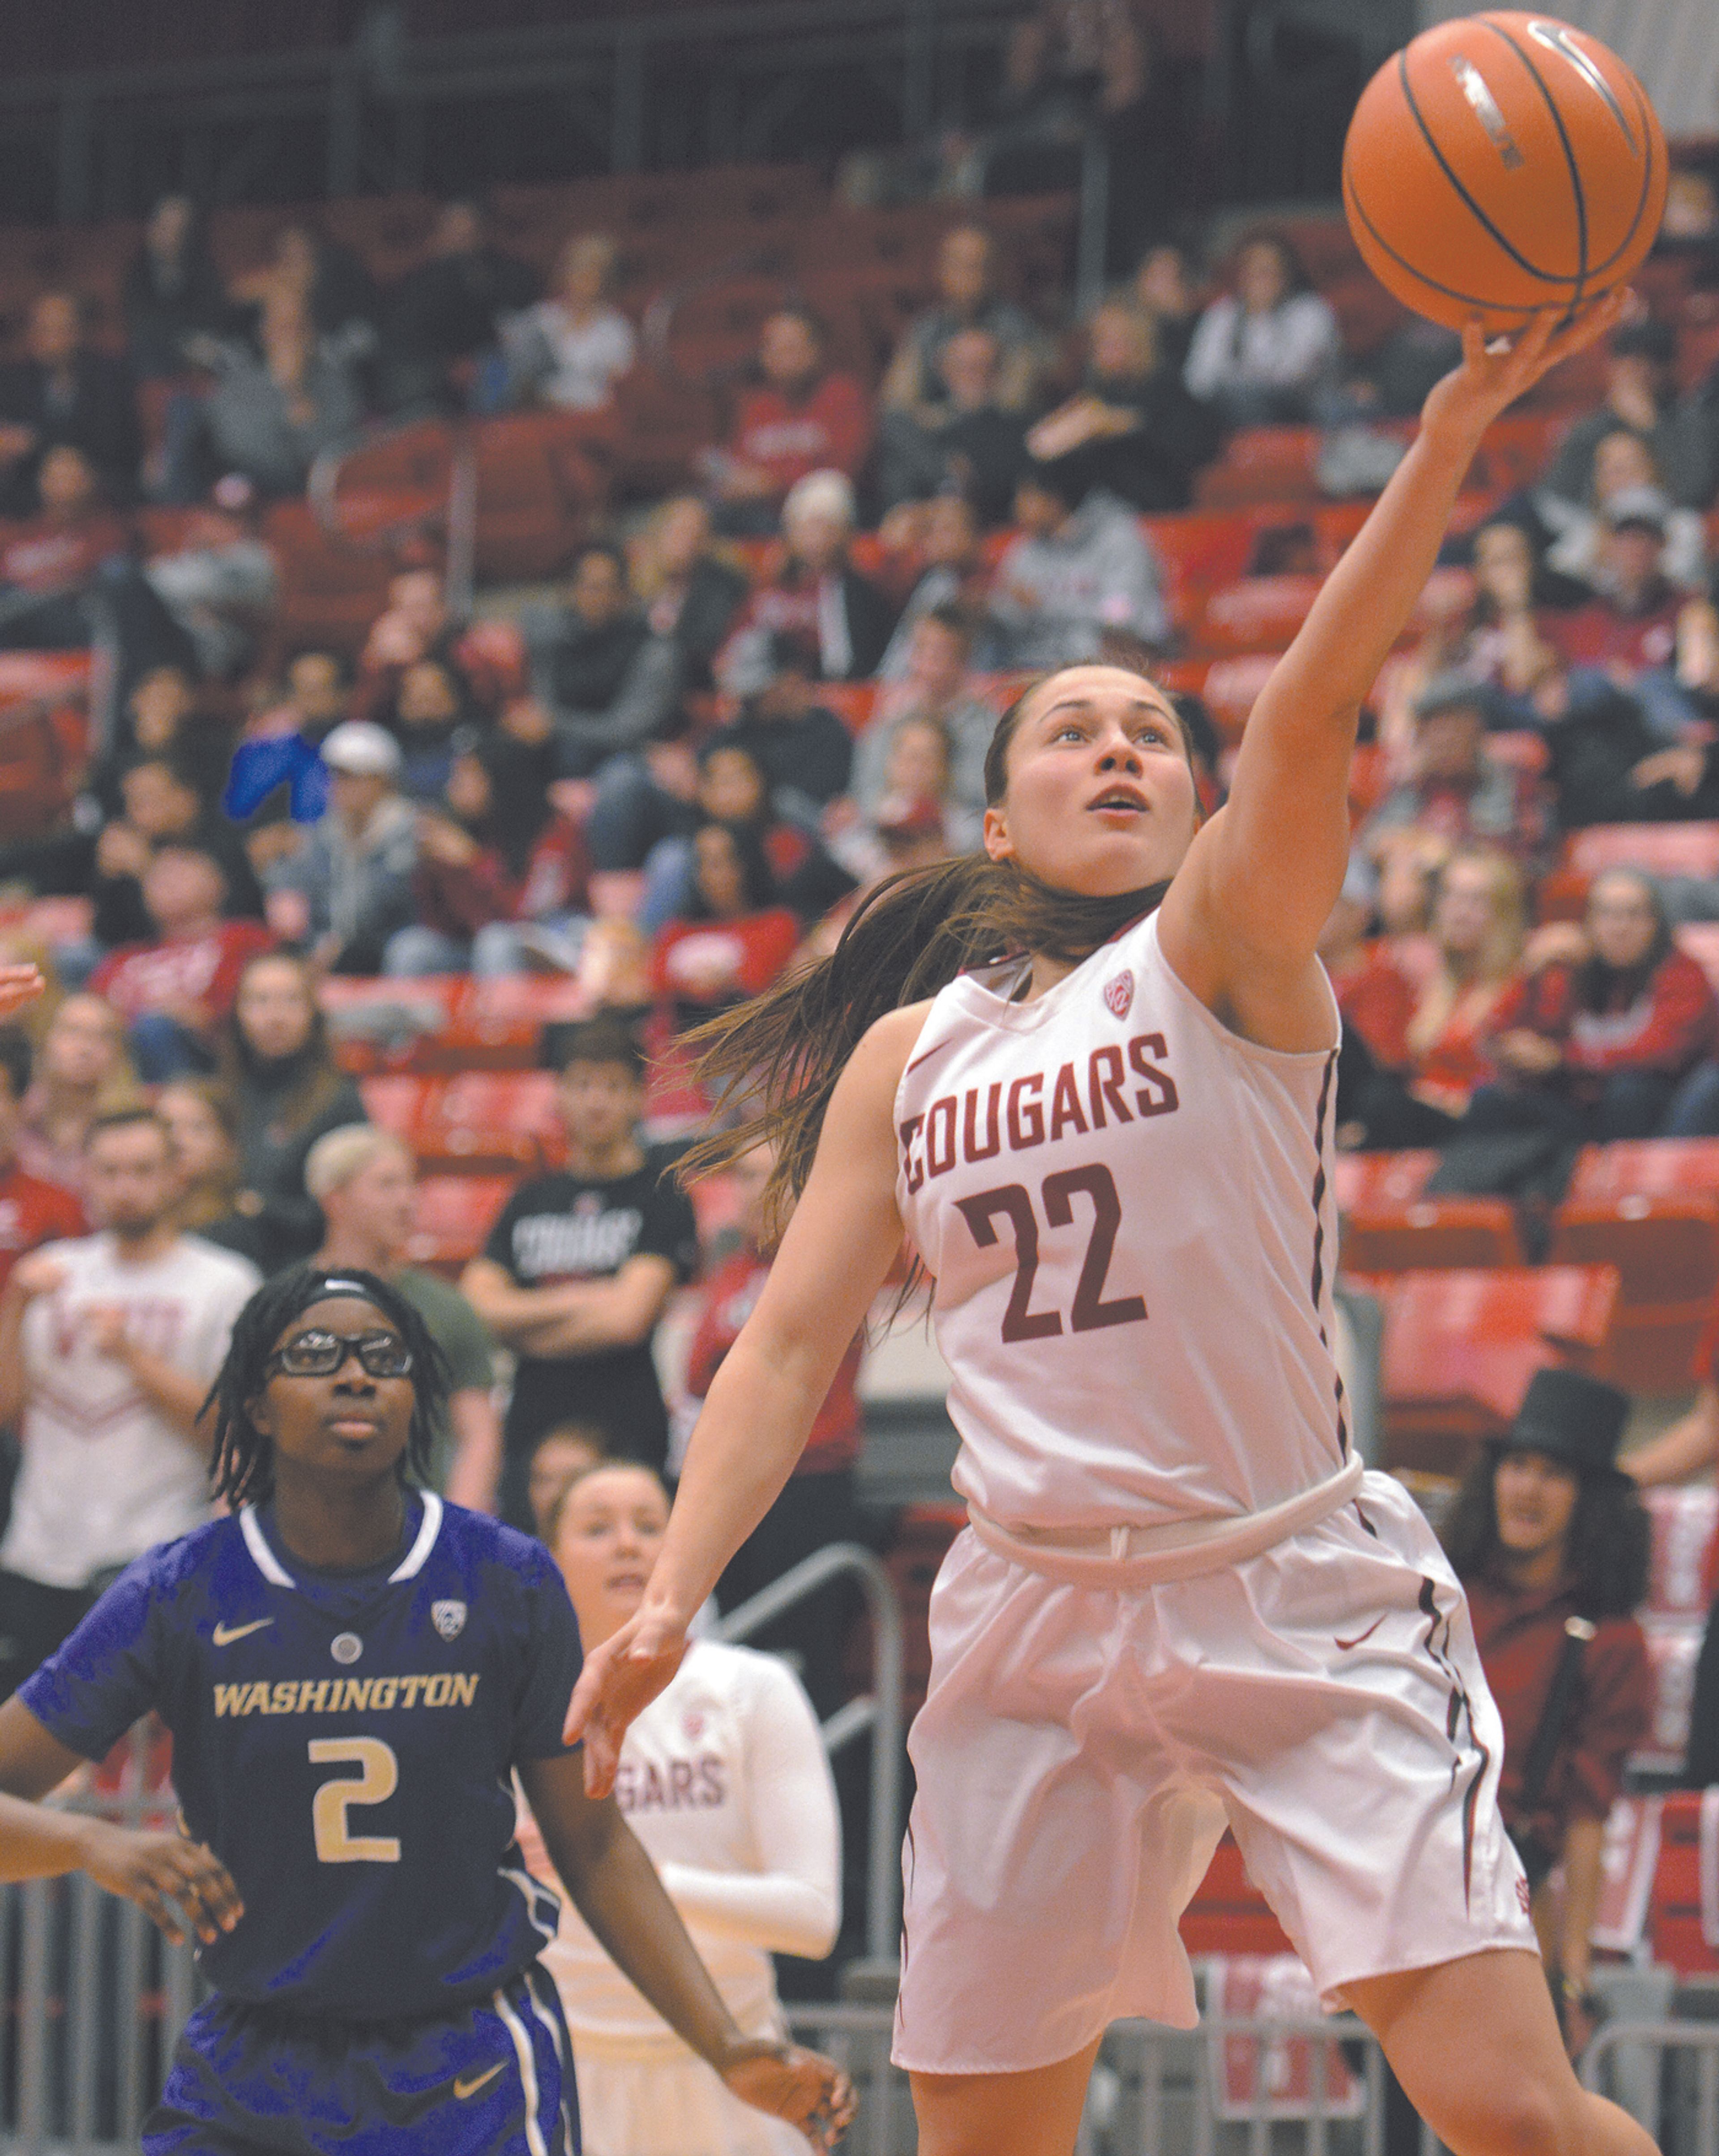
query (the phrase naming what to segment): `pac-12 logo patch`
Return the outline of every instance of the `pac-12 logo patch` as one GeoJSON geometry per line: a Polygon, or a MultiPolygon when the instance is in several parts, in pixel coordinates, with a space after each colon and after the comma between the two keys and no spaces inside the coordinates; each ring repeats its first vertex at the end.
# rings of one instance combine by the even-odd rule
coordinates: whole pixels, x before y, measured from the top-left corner
{"type": "Polygon", "coordinates": [[[449,1599],[433,1601],[430,1612],[434,1625],[439,1637],[445,1641],[452,1641],[464,1629],[468,1614],[466,1602],[449,1599]]]}
{"type": "Polygon", "coordinates": [[[1126,1018],[1131,1006],[1135,988],[1134,978],[1131,971],[1125,971],[1113,977],[1105,984],[1102,993],[1104,1001],[1114,1017],[1120,1020],[1126,1018]]]}

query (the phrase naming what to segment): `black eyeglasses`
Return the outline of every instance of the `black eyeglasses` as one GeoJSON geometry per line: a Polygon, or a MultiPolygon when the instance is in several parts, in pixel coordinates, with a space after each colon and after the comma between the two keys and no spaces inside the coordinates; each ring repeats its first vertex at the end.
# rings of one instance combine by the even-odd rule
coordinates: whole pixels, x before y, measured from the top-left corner
{"type": "Polygon", "coordinates": [[[356,1353],[362,1369],[374,1379],[403,1378],[411,1373],[414,1363],[410,1348],[398,1334],[381,1330],[347,1336],[317,1327],[298,1333],[269,1357],[264,1370],[296,1376],[331,1376],[340,1371],[350,1353],[356,1353]]]}

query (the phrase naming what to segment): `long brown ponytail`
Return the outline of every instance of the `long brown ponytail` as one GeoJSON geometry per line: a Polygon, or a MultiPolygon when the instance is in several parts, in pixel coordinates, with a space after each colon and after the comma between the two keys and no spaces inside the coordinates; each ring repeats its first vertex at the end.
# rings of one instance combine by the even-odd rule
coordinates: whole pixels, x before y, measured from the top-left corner
{"type": "MultiPolygon", "coordinates": [[[[865,894],[829,957],[785,977],[764,993],[716,1016],[686,1038],[699,1055],[696,1077],[721,1127],[690,1148],[679,1165],[683,1181],[722,1168],[767,1140],[778,1156],[765,1192],[766,1221],[777,1227],[806,1183],[834,1086],[865,1033],[887,1013],[932,995],[966,971],[1015,952],[1077,963],[1161,902],[1168,882],[1097,898],[1053,889],[1008,860],[973,855],[893,875],[865,894]]],[[[996,804],[1006,791],[1005,753],[1037,681],[1017,697],[1000,720],[985,762],[986,798],[996,804]]]]}

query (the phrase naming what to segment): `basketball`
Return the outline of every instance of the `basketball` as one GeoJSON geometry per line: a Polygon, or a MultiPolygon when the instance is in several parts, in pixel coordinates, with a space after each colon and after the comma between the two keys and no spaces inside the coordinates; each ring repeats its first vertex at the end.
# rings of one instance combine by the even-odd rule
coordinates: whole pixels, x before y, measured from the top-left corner
{"type": "Polygon", "coordinates": [[[1519,328],[1537,311],[1556,306],[1573,314],[1628,279],[1649,251],[1659,227],[1667,188],[1667,154],[1660,122],[1633,71],[1596,38],[1556,20],[1521,12],[1496,12],[1451,20],[1429,29],[1385,63],[1365,89],[1347,134],[1342,192],[1350,227],[1361,254],[1383,286],[1414,311],[1455,329],[1477,316],[1491,335],[1519,328]]]}

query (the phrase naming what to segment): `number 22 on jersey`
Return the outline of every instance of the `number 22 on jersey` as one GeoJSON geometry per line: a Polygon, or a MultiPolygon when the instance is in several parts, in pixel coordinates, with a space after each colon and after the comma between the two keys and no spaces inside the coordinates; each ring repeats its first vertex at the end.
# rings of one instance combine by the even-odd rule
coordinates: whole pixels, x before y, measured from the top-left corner
{"type": "MultiPolygon", "coordinates": [[[[1066,1327],[1071,1332],[1090,1332],[1143,1320],[1148,1316],[1143,1298],[1137,1294],[1106,1301],[1103,1291],[1122,1217],[1120,1199],[1109,1167],[1096,1163],[1049,1174],[1041,1183],[1041,1199],[1046,1221],[1052,1229],[1073,1224],[1075,1197],[1084,1195],[1092,1206],[1093,1221],[1066,1327]]],[[[1029,1306],[1039,1260],[1039,1230],[1031,1194],[1024,1184],[1012,1183],[956,1201],[979,1248],[992,1248],[999,1241],[996,1220],[1006,1218],[1013,1231],[1016,1265],[1014,1282],[1001,1326],[1002,1338],[1007,1343],[1058,1336],[1065,1330],[1063,1314],[1055,1309],[1034,1311],[1029,1306]]]]}

